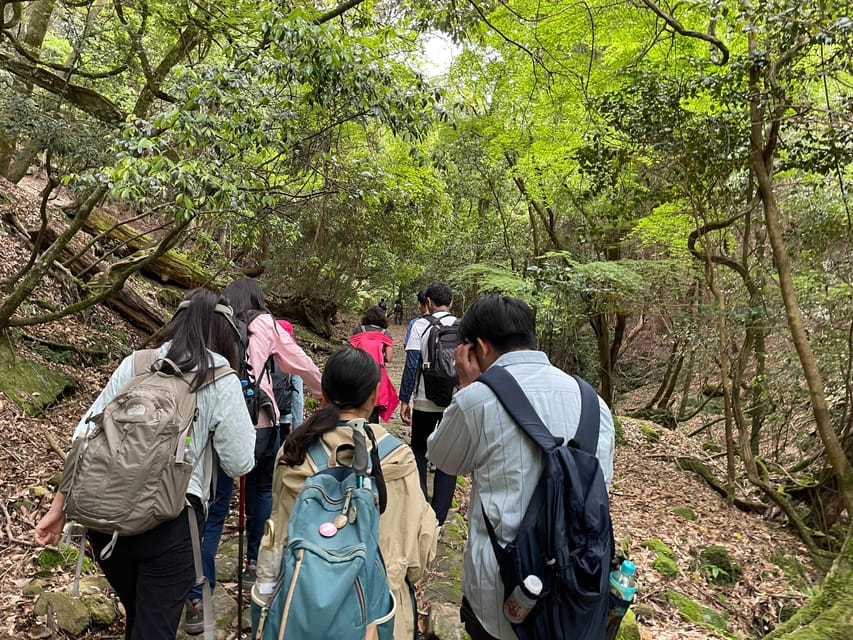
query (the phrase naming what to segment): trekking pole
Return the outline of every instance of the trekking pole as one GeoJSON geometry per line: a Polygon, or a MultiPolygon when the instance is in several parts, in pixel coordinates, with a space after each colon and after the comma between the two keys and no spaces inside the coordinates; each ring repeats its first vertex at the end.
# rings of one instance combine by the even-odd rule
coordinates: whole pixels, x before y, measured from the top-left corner
{"type": "Polygon", "coordinates": [[[357,480],[357,486],[360,488],[365,486],[365,480],[368,476],[370,463],[364,427],[365,420],[354,420],[349,423],[353,430],[354,452],[353,467],[357,480]]]}
{"type": "Polygon", "coordinates": [[[238,553],[237,576],[238,587],[237,604],[237,623],[238,629],[236,638],[243,639],[242,624],[243,580],[243,557],[245,522],[245,477],[238,478],[239,488],[238,515],[238,553]]]}

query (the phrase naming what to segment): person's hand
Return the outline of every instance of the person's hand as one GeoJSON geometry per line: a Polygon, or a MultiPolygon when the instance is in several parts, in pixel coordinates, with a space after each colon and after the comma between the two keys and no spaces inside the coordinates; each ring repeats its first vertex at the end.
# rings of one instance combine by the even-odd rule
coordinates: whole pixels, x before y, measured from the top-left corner
{"type": "Polygon", "coordinates": [[[455,363],[456,369],[459,379],[459,384],[460,388],[464,387],[472,382],[482,373],[479,362],[476,357],[476,343],[464,343],[456,347],[455,354],[455,363]]]}
{"type": "Polygon", "coordinates": [[[64,505],[64,498],[58,493],[51,507],[46,514],[35,527],[34,536],[35,543],[41,546],[56,545],[60,541],[66,521],[66,516],[63,509],[64,505]]]}
{"type": "Polygon", "coordinates": [[[401,421],[406,425],[411,425],[411,407],[409,403],[405,402],[401,402],[399,412],[401,421]]]}

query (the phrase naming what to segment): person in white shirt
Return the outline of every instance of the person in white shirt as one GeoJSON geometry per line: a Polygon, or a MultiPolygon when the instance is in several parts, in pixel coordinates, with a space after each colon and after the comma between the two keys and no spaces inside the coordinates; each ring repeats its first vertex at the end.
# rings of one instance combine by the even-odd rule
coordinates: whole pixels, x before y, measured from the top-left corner
{"type": "MultiPolygon", "coordinates": [[[[400,417],[404,424],[411,425],[411,446],[417,463],[423,494],[428,498],[426,479],[427,475],[427,439],[442,416],[444,408],[427,399],[421,368],[421,341],[431,327],[430,316],[444,325],[452,325],[457,319],[449,312],[452,305],[452,290],[445,282],[433,282],[425,290],[427,313],[415,320],[405,345],[406,361],[400,388],[400,417]]],[[[436,514],[439,525],[443,525],[451,506],[457,476],[436,470],[433,481],[433,496],[430,503],[436,514]]]]}
{"type": "MultiPolygon", "coordinates": [[[[512,640],[516,638],[510,623],[503,615],[504,589],[481,509],[480,502],[495,528],[499,543],[504,546],[514,539],[544,466],[544,454],[518,427],[489,388],[475,379],[493,363],[505,367],[517,380],[544,423],[552,433],[568,442],[574,435],[580,419],[581,399],[578,384],[571,376],[550,364],[546,353],[536,350],[535,322],[530,307],[519,299],[498,295],[487,295],[477,300],[464,314],[459,328],[460,344],[455,355],[460,387],[428,442],[428,459],[447,474],[472,474],[472,490],[469,513],[469,538],[464,551],[462,619],[472,640],[512,640]]],[[[599,397],[600,423],[597,455],[608,488],[612,477],[615,434],[611,411],[599,397]]]]}

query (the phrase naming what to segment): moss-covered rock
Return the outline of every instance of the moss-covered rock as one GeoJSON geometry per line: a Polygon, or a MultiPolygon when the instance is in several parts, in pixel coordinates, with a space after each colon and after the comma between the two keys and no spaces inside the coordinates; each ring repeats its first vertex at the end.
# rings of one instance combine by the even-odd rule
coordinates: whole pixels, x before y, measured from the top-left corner
{"type": "Polygon", "coordinates": [[[690,521],[696,520],[696,514],[694,510],[688,507],[680,507],[672,509],[672,513],[679,516],[684,519],[690,521]]]}
{"type": "Polygon", "coordinates": [[[25,585],[22,590],[22,594],[26,596],[37,596],[43,592],[46,589],[48,584],[46,580],[42,578],[34,578],[25,585]]]}
{"type": "Polygon", "coordinates": [[[48,406],[64,395],[74,390],[76,383],[70,377],[14,353],[4,341],[0,346],[0,390],[28,416],[37,416],[48,406]]]}
{"type": "Polygon", "coordinates": [[[42,616],[48,614],[49,609],[52,609],[58,627],[73,637],[80,635],[88,628],[90,621],[89,610],[81,599],[72,597],[70,594],[61,592],[43,592],[38,598],[34,606],[34,614],[42,616]]]}
{"type": "Polygon", "coordinates": [[[622,620],[615,640],[642,640],[642,636],[634,612],[629,608],[622,620]]]}
{"type": "Polygon", "coordinates": [[[719,545],[711,545],[701,550],[699,557],[699,564],[700,573],[705,576],[708,581],[719,585],[732,584],[738,581],[741,575],[741,570],[740,566],[733,562],[727,548],[719,545]]]}
{"type": "Polygon", "coordinates": [[[704,606],[692,600],[673,590],[666,590],[665,595],[666,599],[678,610],[679,614],[683,620],[698,624],[703,627],[713,631],[725,637],[731,637],[728,631],[728,620],[725,614],[704,606]]]}
{"type": "Polygon", "coordinates": [[[469,640],[469,636],[465,631],[460,619],[459,612],[459,606],[445,603],[433,603],[430,608],[430,612],[428,622],[428,631],[441,640],[469,640]]]}
{"type": "Polygon", "coordinates": [[[92,574],[94,575],[82,576],[79,585],[79,593],[85,595],[91,594],[100,595],[105,595],[113,593],[113,589],[104,575],[100,574],[92,574]]]}
{"type": "MultiPolygon", "coordinates": [[[[78,548],[73,546],[64,546],[59,548],[46,548],[41,550],[34,560],[39,570],[38,574],[41,576],[48,575],[54,568],[61,567],[69,572],[73,572],[76,568],[76,564],[78,553],[78,548]]],[[[94,570],[94,564],[90,558],[84,556],[82,568],[83,572],[90,572],[94,570]]]]}
{"type": "Polygon", "coordinates": [[[425,599],[430,602],[460,603],[462,596],[462,551],[467,535],[467,527],[463,517],[457,513],[452,513],[448,517],[438,544],[439,548],[433,567],[436,576],[426,589],[425,599]]]}
{"type": "Polygon", "coordinates": [[[655,443],[660,441],[661,436],[660,432],[647,424],[640,424],[641,431],[646,437],[649,441],[655,443]]]}
{"type": "Polygon", "coordinates": [[[106,596],[97,594],[91,594],[80,597],[88,611],[91,625],[107,626],[115,622],[117,615],[117,609],[114,601],[106,596]]]}
{"type": "Polygon", "coordinates": [[[625,435],[624,428],[621,419],[613,415],[613,420],[615,431],[615,444],[618,446],[627,445],[627,439],[625,435]]]}
{"type": "Polygon", "coordinates": [[[631,609],[636,619],[639,620],[649,619],[654,617],[655,613],[655,608],[648,604],[640,602],[632,606],[631,609]]]}
{"type": "Polygon", "coordinates": [[[664,542],[658,539],[651,539],[642,542],[641,545],[656,552],[657,556],[652,565],[653,569],[666,576],[674,576],[679,574],[679,569],[675,554],[664,542]]]}

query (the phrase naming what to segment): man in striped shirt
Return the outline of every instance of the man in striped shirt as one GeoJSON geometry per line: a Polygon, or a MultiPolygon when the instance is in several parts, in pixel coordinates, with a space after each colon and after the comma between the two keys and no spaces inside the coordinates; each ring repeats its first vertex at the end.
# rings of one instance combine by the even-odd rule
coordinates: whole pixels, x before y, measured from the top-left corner
{"type": "MultiPolygon", "coordinates": [[[[481,372],[494,365],[504,366],[517,380],[544,423],[552,433],[568,442],[577,431],[581,408],[580,390],[574,378],[550,364],[546,353],[536,350],[535,322],[531,310],[522,300],[498,295],[488,295],[479,299],[465,312],[459,328],[460,345],[455,354],[460,387],[428,442],[428,459],[447,474],[472,474],[472,489],[469,513],[469,538],[464,553],[462,619],[472,640],[512,640],[516,638],[510,623],[503,615],[504,590],[480,505],[484,508],[503,547],[514,539],[544,466],[544,455],[514,422],[493,393],[485,384],[474,381],[481,372]]],[[[599,397],[600,429],[596,453],[608,487],[612,478],[615,433],[611,412],[599,397]]]]}

